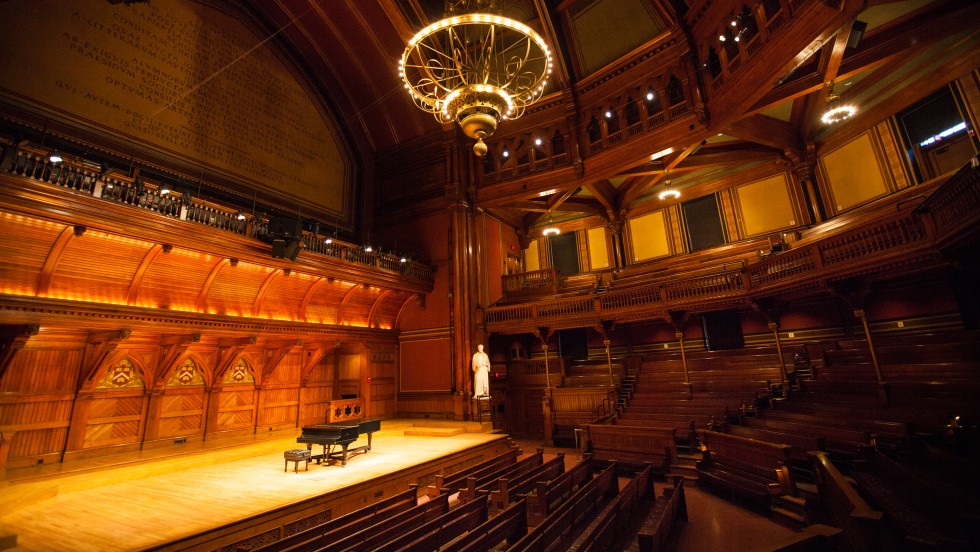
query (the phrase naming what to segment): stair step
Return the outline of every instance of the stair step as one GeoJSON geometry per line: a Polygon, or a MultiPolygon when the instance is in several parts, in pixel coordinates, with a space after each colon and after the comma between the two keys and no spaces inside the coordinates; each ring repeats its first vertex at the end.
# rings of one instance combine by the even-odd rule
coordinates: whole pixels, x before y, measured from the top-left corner
{"type": "Polygon", "coordinates": [[[786,509],[777,506],[770,509],[774,514],[779,515],[791,520],[795,521],[799,523],[806,523],[805,517],[801,515],[786,509]]]}
{"type": "Polygon", "coordinates": [[[818,496],[819,492],[817,486],[813,484],[802,482],[797,481],[796,484],[797,490],[798,490],[811,496],[818,496]]]}
{"type": "Polygon", "coordinates": [[[807,501],[803,498],[789,495],[782,495],[778,498],[782,501],[793,504],[800,507],[804,507],[807,501]]]}

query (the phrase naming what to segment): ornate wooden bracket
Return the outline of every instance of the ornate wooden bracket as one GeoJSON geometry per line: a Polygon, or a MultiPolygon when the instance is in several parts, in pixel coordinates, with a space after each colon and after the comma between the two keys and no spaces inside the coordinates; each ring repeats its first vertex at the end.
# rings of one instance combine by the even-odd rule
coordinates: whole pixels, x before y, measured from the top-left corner
{"type": "Polygon", "coordinates": [[[115,350],[120,343],[131,335],[131,330],[127,329],[105,332],[93,332],[89,334],[86,344],[82,362],[82,373],[84,377],[81,383],[83,385],[91,383],[109,357],[115,350]]]}
{"type": "Polygon", "coordinates": [[[253,345],[258,341],[254,335],[249,337],[233,339],[229,338],[219,340],[218,345],[219,359],[215,367],[213,389],[221,389],[221,379],[229,368],[241,357],[248,345],[253,345]]]}
{"type": "Polygon", "coordinates": [[[24,347],[29,339],[39,332],[39,325],[35,324],[19,324],[17,325],[6,325],[0,326],[0,380],[2,380],[16,353],[24,347]]]}
{"type": "Polygon", "coordinates": [[[315,344],[312,346],[304,349],[305,354],[300,379],[300,383],[301,387],[305,387],[307,383],[310,374],[327,352],[331,350],[335,350],[336,346],[330,347],[323,344],[315,344]]]}
{"type": "Polygon", "coordinates": [[[157,383],[162,386],[165,382],[167,377],[175,367],[178,360],[187,350],[191,344],[199,342],[201,337],[199,333],[192,334],[172,335],[163,336],[161,340],[159,361],[157,369],[157,383]]]}
{"type": "Polygon", "coordinates": [[[287,355],[304,344],[301,338],[291,342],[285,342],[276,344],[268,343],[265,349],[265,363],[262,370],[262,384],[266,380],[285,357],[287,355]]]}

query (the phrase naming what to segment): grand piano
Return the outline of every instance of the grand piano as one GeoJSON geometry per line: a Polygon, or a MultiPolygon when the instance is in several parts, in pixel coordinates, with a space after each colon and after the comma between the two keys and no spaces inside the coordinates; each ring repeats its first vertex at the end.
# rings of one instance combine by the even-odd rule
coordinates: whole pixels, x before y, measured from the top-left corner
{"type": "Polygon", "coordinates": [[[341,465],[346,466],[347,458],[371,450],[372,433],[380,430],[380,419],[369,419],[367,420],[355,420],[307,426],[302,428],[302,432],[296,442],[306,444],[311,453],[310,459],[319,463],[325,463],[332,459],[341,461],[341,465]],[[367,434],[367,445],[349,449],[349,445],[357,440],[361,434],[367,434]],[[312,447],[317,444],[322,445],[323,454],[318,455],[312,455],[312,447]]]}

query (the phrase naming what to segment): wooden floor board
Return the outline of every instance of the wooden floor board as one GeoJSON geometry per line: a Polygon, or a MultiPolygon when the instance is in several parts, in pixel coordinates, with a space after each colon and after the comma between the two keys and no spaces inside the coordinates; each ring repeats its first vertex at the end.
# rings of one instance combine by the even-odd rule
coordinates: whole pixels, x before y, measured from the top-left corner
{"type": "MultiPolygon", "coordinates": [[[[283,451],[298,447],[295,435],[183,455],[121,462],[112,467],[108,461],[91,462],[91,466],[75,465],[76,471],[63,467],[48,474],[32,476],[27,472],[9,473],[0,493],[8,498],[0,501],[0,530],[18,534],[18,550],[42,552],[59,551],[130,551],[150,547],[307,498],[342,490],[346,487],[501,438],[500,434],[466,433],[449,437],[423,437],[402,435],[411,423],[385,421],[381,432],[374,434],[371,451],[349,459],[346,467],[311,463],[308,472],[300,465],[299,472],[284,471],[283,451]]],[[[351,447],[366,444],[363,437],[351,447]]]]}

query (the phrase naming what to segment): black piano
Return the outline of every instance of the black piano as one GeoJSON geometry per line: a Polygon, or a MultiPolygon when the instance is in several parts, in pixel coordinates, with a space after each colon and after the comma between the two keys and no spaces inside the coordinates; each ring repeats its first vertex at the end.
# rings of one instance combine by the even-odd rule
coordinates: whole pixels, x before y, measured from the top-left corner
{"type": "Polygon", "coordinates": [[[311,453],[310,459],[319,463],[325,463],[332,459],[341,461],[341,466],[346,466],[346,461],[351,456],[371,450],[371,440],[373,432],[380,430],[380,419],[370,419],[368,420],[330,423],[303,427],[302,432],[297,442],[306,444],[311,453]],[[349,445],[357,440],[361,434],[367,434],[367,445],[348,449],[349,445]],[[312,455],[312,446],[319,443],[323,448],[323,453],[319,455],[312,455]]]}

